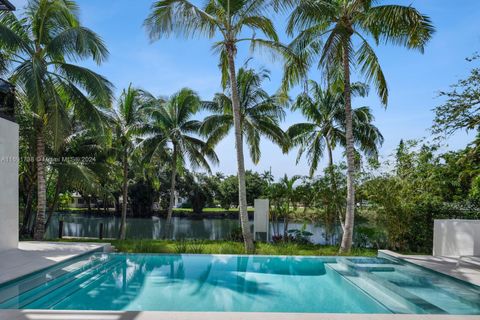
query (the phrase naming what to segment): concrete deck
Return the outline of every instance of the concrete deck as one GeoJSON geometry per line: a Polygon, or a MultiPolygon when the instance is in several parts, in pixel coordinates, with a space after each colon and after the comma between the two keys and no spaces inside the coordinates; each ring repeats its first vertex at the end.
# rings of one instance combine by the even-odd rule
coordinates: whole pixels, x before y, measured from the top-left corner
{"type": "Polygon", "coordinates": [[[89,252],[100,250],[106,251],[110,249],[110,244],[106,243],[85,243],[63,242],[45,242],[23,241],[19,243],[18,249],[13,249],[4,251],[0,251],[0,284],[22,276],[48,267],[63,261],[89,252]]]}
{"type": "Polygon", "coordinates": [[[438,315],[413,315],[391,314],[319,314],[297,313],[240,313],[218,312],[157,312],[153,311],[141,312],[129,311],[131,312],[113,311],[67,311],[33,310],[0,310],[0,319],[5,320],[112,320],[227,320],[329,320],[405,320],[409,319],[414,320],[479,320],[480,316],[438,315]]]}
{"type": "Polygon", "coordinates": [[[391,256],[402,259],[416,265],[418,265],[435,271],[470,283],[475,285],[480,286],[480,265],[468,259],[462,259],[458,267],[457,268],[458,258],[424,255],[404,255],[388,250],[379,250],[380,255],[382,253],[391,256]]]}

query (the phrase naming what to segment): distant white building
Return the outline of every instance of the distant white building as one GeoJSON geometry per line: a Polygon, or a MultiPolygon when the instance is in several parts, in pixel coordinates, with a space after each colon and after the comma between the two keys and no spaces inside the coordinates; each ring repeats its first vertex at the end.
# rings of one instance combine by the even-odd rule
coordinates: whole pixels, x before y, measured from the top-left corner
{"type": "MultiPolygon", "coordinates": [[[[71,199],[68,205],[69,208],[87,208],[88,206],[87,200],[82,197],[79,192],[74,192],[70,195],[71,199]]],[[[91,206],[94,207],[97,205],[103,205],[103,201],[100,199],[94,200],[96,199],[91,199],[91,206]]],[[[122,197],[120,197],[120,203],[122,203],[122,197]]]]}
{"type": "Polygon", "coordinates": [[[77,192],[75,192],[71,194],[71,200],[68,206],[71,208],[85,208],[87,207],[87,203],[83,197],[77,192]]]}
{"type": "MultiPolygon", "coordinates": [[[[188,202],[188,198],[179,196],[178,192],[175,192],[174,204],[174,208],[179,208],[183,206],[184,204],[188,202]]],[[[152,206],[152,210],[156,210],[156,211],[161,209],[160,202],[154,202],[152,206]]],[[[169,200],[170,199],[167,199],[167,203],[169,200]]]]}

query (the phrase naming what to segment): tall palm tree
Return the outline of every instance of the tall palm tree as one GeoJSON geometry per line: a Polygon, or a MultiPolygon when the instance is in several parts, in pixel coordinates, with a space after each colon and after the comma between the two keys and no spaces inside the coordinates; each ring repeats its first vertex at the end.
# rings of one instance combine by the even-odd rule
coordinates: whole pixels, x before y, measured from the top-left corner
{"type": "MultiPolygon", "coordinates": [[[[286,141],[286,137],[279,124],[285,118],[285,112],[282,106],[283,97],[275,95],[270,95],[261,87],[264,80],[269,79],[269,72],[262,68],[258,73],[251,69],[240,68],[237,77],[237,90],[239,98],[240,124],[242,145],[244,137],[249,148],[251,160],[256,164],[259,162],[261,154],[260,146],[261,136],[263,136],[285,149],[286,141]]],[[[213,112],[213,114],[205,118],[200,131],[208,137],[208,144],[215,145],[228,135],[234,125],[234,114],[232,101],[230,97],[232,90],[230,82],[227,89],[227,94],[223,93],[217,93],[211,103],[207,102],[204,103],[205,108],[213,112]]]]}
{"type": "Polygon", "coordinates": [[[298,35],[291,44],[292,50],[298,53],[304,62],[287,63],[285,73],[284,86],[292,85],[304,79],[307,70],[315,62],[315,58],[319,57],[319,66],[323,68],[329,79],[341,79],[343,86],[345,109],[347,168],[347,199],[345,225],[340,251],[347,252],[351,249],[353,232],[355,201],[355,166],[353,125],[351,99],[351,66],[357,66],[359,71],[368,81],[373,83],[383,104],[387,106],[388,96],[387,82],[370,40],[376,45],[389,43],[423,51],[434,31],[430,19],[411,6],[391,5],[374,5],[379,1],[369,0],[292,0],[279,2],[283,5],[294,5],[294,9],[288,20],[287,31],[290,35],[298,31],[298,35]]]}
{"type": "Polygon", "coordinates": [[[187,162],[193,167],[199,167],[204,168],[210,171],[209,161],[213,163],[218,163],[218,158],[211,146],[197,137],[201,125],[201,121],[192,119],[197,113],[202,105],[199,97],[192,89],[184,88],[167,99],[154,99],[146,110],[149,114],[150,120],[144,131],[145,139],[142,143],[146,151],[145,160],[151,160],[155,155],[158,158],[165,158],[165,151],[167,147],[172,150],[168,156],[171,170],[170,196],[164,237],[170,237],[172,215],[175,200],[176,178],[178,169],[184,168],[187,162]]]}
{"type": "MultiPolygon", "coordinates": [[[[309,122],[293,124],[287,131],[292,146],[299,146],[297,163],[305,152],[310,166],[310,176],[313,176],[326,149],[328,157],[328,167],[334,196],[338,195],[334,169],[333,152],[337,145],[346,146],[346,125],[344,107],[344,93],[332,86],[324,91],[316,81],[310,80],[306,83],[308,91],[298,96],[292,107],[293,111],[298,109],[309,122]]],[[[355,148],[367,156],[376,158],[378,154],[378,147],[382,145],[384,139],[378,128],[372,123],[374,118],[368,106],[352,109],[353,129],[353,136],[355,148]]],[[[369,87],[360,83],[356,83],[351,85],[353,95],[366,96],[369,87]]],[[[337,206],[337,214],[343,230],[344,228],[341,206],[337,206]]]]}
{"type": "Polygon", "coordinates": [[[126,219],[128,203],[128,185],[129,163],[129,157],[138,145],[137,141],[140,137],[146,121],[146,117],[143,109],[148,103],[150,95],[141,90],[134,88],[130,85],[127,89],[124,89],[119,99],[117,109],[114,115],[114,143],[113,148],[114,152],[119,158],[122,165],[122,202],[121,221],[119,239],[125,239],[126,235],[126,219]]]}
{"type": "Polygon", "coordinates": [[[25,96],[35,120],[37,179],[38,188],[37,211],[34,239],[43,240],[44,233],[46,202],[45,167],[45,144],[47,139],[57,145],[71,125],[67,116],[68,108],[75,114],[76,118],[99,129],[103,129],[103,114],[93,101],[98,105],[110,106],[113,86],[105,78],[90,70],[70,62],[91,58],[99,65],[108,55],[107,48],[98,35],[80,24],[78,16],[78,8],[73,0],[30,0],[21,20],[12,13],[0,12],[0,47],[10,66],[10,79],[25,96]]]}
{"type": "Polygon", "coordinates": [[[211,39],[218,35],[219,40],[214,43],[213,48],[220,53],[220,63],[222,74],[222,83],[225,87],[230,80],[231,85],[231,97],[233,114],[238,173],[240,217],[246,252],[251,252],[255,250],[248,220],[245,180],[245,169],[242,136],[240,106],[240,100],[238,91],[235,62],[238,44],[242,42],[251,44],[252,49],[258,47],[282,49],[278,42],[278,37],[272,22],[264,15],[272,8],[271,1],[265,0],[210,0],[200,7],[186,0],[160,0],[153,4],[151,13],[145,22],[151,39],[156,40],[163,36],[174,34],[187,37],[194,36],[205,36],[211,39]],[[261,31],[269,40],[255,38],[255,31],[261,31]],[[245,29],[249,29],[253,32],[252,36],[245,35],[245,29]]]}

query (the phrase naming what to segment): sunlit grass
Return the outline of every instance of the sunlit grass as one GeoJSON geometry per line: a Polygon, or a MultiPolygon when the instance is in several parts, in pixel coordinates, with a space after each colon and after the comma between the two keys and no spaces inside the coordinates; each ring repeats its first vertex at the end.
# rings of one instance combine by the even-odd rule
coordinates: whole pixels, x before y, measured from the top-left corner
{"type": "MultiPolygon", "coordinates": [[[[119,252],[132,253],[163,253],[176,254],[180,253],[211,254],[244,254],[244,250],[243,243],[228,241],[185,240],[174,241],[172,240],[107,240],[103,241],[92,239],[87,240],[83,239],[69,239],[65,241],[110,242],[119,252]]],[[[289,255],[312,256],[334,256],[338,255],[339,248],[336,246],[311,245],[292,243],[280,243],[276,244],[268,243],[256,243],[256,255],[289,255]]],[[[377,256],[377,251],[373,249],[359,248],[355,248],[347,255],[354,256],[377,256]]]]}

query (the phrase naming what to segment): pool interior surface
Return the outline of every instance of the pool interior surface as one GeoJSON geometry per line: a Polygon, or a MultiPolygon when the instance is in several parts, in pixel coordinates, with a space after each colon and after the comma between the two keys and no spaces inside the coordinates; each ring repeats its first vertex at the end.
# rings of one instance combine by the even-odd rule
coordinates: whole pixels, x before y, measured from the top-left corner
{"type": "Polygon", "coordinates": [[[480,314],[480,288],[395,259],[346,257],[294,257],[272,256],[200,255],[114,254],[95,253],[80,257],[0,286],[0,309],[51,309],[74,310],[193,311],[336,313],[415,313],[438,314],[480,314]]]}

